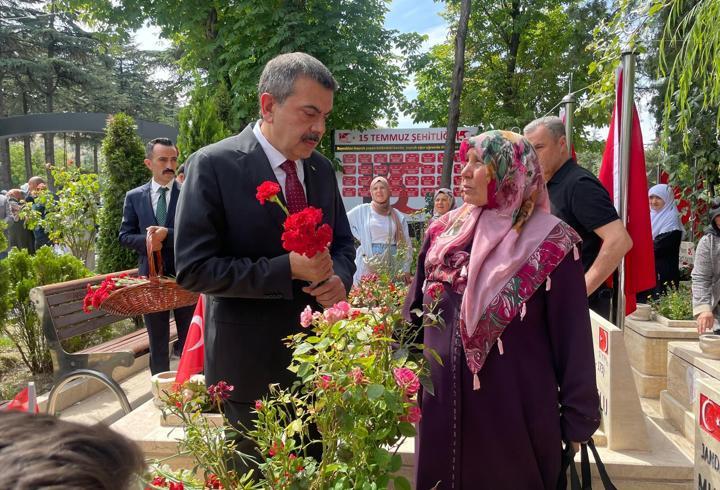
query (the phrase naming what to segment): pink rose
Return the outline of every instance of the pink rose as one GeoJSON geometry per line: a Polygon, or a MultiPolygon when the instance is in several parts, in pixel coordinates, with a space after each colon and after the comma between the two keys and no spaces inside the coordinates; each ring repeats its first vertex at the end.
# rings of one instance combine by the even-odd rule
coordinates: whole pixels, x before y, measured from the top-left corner
{"type": "Polygon", "coordinates": [[[400,417],[400,421],[403,421],[412,423],[416,423],[420,422],[421,418],[421,410],[419,406],[415,405],[409,407],[407,414],[404,416],[400,417]]]}
{"type": "Polygon", "coordinates": [[[300,315],[300,323],[303,328],[308,328],[312,323],[314,318],[312,309],[308,304],[300,315]]]}
{"type": "Polygon", "coordinates": [[[404,367],[400,368],[395,368],[393,371],[397,385],[409,396],[414,395],[419,390],[420,384],[419,380],[415,373],[411,369],[404,367]]]}
{"type": "Polygon", "coordinates": [[[444,292],[444,285],[439,282],[433,282],[427,289],[427,294],[434,300],[438,300],[444,292]]]}
{"type": "Polygon", "coordinates": [[[328,323],[333,324],[341,320],[348,318],[350,313],[350,305],[346,301],[342,301],[329,308],[324,312],[324,318],[328,323]]]}
{"type": "Polygon", "coordinates": [[[318,381],[318,387],[324,390],[326,390],[331,387],[332,379],[329,375],[322,375],[318,381]]]}
{"type": "Polygon", "coordinates": [[[351,370],[350,376],[353,381],[354,384],[361,384],[365,382],[365,377],[361,368],[360,367],[356,367],[351,370]]]}
{"type": "Polygon", "coordinates": [[[261,411],[264,407],[263,402],[260,400],[256,400],[255,403],[255,408],[257,411],[261,411]]]}

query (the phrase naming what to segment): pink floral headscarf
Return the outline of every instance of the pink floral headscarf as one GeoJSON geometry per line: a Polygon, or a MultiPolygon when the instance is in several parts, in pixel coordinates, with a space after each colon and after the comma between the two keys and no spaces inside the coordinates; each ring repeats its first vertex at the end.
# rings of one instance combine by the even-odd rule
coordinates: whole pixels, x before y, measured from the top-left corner
{"type": "Polygon", "coordinates": [[[455,291],[463,293],[460,314],[460,328],[468,366],[474,375],[476,390],[480,385],[478,374],[495,342],[502,352],[500,337],[504,329],[517,314],[524,316],[524,304],[580,239],[573,229],[550,214],[548,194],[535,151],[527,140],[519,134],[506,131],[489,131],[464,142],[460,152],[462,160],[466,162],[468,149],[474,149],[479,163],[487,166],[488,182],[488,204],[478,207],[467,203],[437,220],[428,231],[432,244],[427,254],[425,264],[429,284],[439,275],[434,272],[463,264],[463,271],[457,277],[461,287],[455,291]]]}

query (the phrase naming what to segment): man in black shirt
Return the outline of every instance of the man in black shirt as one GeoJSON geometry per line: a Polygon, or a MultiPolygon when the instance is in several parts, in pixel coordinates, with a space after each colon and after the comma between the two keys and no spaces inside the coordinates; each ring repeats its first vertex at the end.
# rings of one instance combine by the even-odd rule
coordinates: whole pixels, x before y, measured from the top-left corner
{"type": "Polygon", "coordinates": [[[585,271],[585,279],[590,308],[609,320],[611,292],[603,283],[617,267],[624,256],[632,247],[632,241],[621,221],[607,192],[597,178],[570,158],[565,135],[565,125],[559,117],[545,117],[534,121],[524,127],[524,135],[534,147],[538,155],[550,196],[552,213],[573,227],[583,239],[582,258],[585,271]]]}

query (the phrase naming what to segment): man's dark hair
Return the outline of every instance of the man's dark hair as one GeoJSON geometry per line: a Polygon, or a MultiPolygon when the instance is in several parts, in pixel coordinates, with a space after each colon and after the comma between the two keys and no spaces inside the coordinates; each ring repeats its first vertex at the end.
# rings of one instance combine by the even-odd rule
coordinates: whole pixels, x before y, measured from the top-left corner
{"type": "Polygon", "coordinates": [[[4,490],[26,490],[44,488],[51,488],[59,490],[125,490],[134,486],[138,476],[146,470],[142,452],[134,442],[101,424],[87,426],[59,419],[50,415],[19,412],[0,412],[0,487],[4,490]]]}
{"type": "Polygon", "coordinates": [[[146,146],[146,159],[152,159],[154,147],[158,144],[164,146],[173,147],[177,150],[172,140],[168,138],[164,138],[155,138],[149,141],[146,146]]]}
{"type": "Polygon", "coordinates": [[[312,56],[301,52],[295,52],[276,56],[265,65],[258,84],[258,96],[267,93],[271,94],[280,105],[291,95],[296,80],[303,76],[312,79],[324,87],[335,92],[338,88],[337,82],[324,64],[312,56]]]}
{"type": "Polygon", "coordinates": [[[184,174],[185,172],[185,164],[182,164],[177,168],[176,175],[184,174]]]}

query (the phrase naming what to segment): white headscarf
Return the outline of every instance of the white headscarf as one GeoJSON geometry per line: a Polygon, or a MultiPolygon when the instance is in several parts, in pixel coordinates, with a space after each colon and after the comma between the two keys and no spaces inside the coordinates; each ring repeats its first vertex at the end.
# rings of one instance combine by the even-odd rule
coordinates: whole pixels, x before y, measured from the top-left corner
{"type": "Polygon", "coordinates": [[[662,234],[676,230],[685,231],[681,223],[680,216],[675,203],[673,192],[667,184],[658,184],[650,188],[648,193],[648,197],[655,196],[663,200],[664,204],[663,208],[658,211],[650,208],[651,223],[653,239],[662,234]]]}

